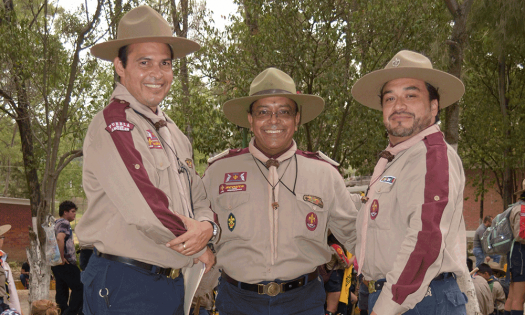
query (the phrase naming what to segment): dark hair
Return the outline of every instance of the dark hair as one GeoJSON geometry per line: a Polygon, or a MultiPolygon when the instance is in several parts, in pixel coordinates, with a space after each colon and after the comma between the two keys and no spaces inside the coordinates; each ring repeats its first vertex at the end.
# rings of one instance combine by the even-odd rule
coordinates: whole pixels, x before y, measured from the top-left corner
{"type": "Polygon", "coordinates": [[[473,269],[473,260],[469,258],[467,258],[467,264],[469,272],[471,272],[473,269]]]}
{"type": "Polygon", "coordinates": [[[61,217],[63,216],[65,211],[68,212],[72,209],[73,209],[77,210],[78,208],[75,203],[71,202],[73,201],[65,200],[67,201],[63,201],[59,206],[59,216],[61,217]]]}
{"type": "Polygon", "coordinates": [[[483,223],[485,223],[490,221],[494,218],[492,216],[488,215],[483,219],[483,223]]]}
{"type": "MultiPolygon", "coordinates": [[[[257,102],[257,100],[255,101],[250,104],[248,111],[249,114],[252,114],[253,105],[256,101],[257,102]]],[[[299,107],[297,103],[293,100],[292,100],[294,103],[296,107],[296,115],[299,111],[299,107]]],[[[270,97],[269,95],[268,97],[270,97]]]]}
{"type": "MultiPolygon", "coordinates": [[[[129,49],[129,45],[127,45],[119,48],[118,53],[118,57],[121,61],[123,65],[124,68],[126,68],[128,59],[129,49]]],[[[170,51],[170,57],[173,61],[174,56],[172,47],[170,46],[172,45],[167,44],[168,47],[170,51]]]]}
{"type": "Polygon", "coordinates": [[[493,276],[493,271],[489,265],[485,263],[481,263],[478,267],[479,270],[478,273],[488,273],[490,277],[492,274],[493,276]]]}

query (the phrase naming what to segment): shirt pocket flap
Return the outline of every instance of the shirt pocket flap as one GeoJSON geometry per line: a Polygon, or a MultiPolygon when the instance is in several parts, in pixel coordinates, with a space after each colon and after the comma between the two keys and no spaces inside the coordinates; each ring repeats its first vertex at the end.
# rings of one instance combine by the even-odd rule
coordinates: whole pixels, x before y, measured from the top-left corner
{"type": "Polygon", "coordinates": [[[225,193],[221,195],[217,198],[217,204],[223,209],[228,210],[232,210],[249,201],[249,196],[250,198],[249,192],[232,192],[228,193],[225,193]]]}
{"type": "Polygon", "coordinates": [[[452,292],[447,292],[445,293],[448,301],[454,305],[456,307],[463,305],[467,303],[468,299],[463,292],[459,291],[450,291],[452,292]]]}
{"type": "Polygon", "coordinates": [[[394,184],[387,183],[381,182],[380,182],[376,184],[375,191],[377,193],[386,193],[390,192],[394,184]]]}

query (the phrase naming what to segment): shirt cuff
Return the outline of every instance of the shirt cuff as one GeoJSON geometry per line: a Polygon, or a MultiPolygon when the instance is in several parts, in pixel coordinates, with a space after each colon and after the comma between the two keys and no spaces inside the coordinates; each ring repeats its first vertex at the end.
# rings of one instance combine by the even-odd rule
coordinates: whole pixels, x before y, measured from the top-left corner
{"type": "Polygon", "coordinates": [[[198,258],[205,253],[205,252],[207,248],[207,246],[204,246],[202,250],[191,256],[191,258],[198,258]]]}
{"type": "Polygon", "coordinates": [[[379,315],[393,315],[402,314],[408,310],[408,308],[399,304],[392,300],[392,295],[387,293],[387,291],[382,291],[379,296],[373,308],[374,312],[379,315]]]}

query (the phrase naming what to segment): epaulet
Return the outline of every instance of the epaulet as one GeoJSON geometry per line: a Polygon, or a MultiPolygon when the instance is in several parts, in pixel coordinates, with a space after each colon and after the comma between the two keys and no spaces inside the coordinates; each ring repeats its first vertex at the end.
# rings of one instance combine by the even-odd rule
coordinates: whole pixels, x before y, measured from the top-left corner
{"type": "Polygon", "coordinates": [[[209,166],[213,163],[221,159],[222,159],[235,156],[249,152],[249,149],[247,148],[242,149],[238,148],[240,149],[228,149],[213,157],[209,159],[208,160],[208,166],[209,166]]]}
{"type": "Polygon", "coordinates": [[[297,154],[308,158],[320,160],[324,161],[334,166],[334,167],[338,167],[340,164],[330,158],[320,151],[314,152],[312,152],[297,150],[297,154]]]}
{"type": "Polygon", "coordinates": [[[124,131],[128,132],[134,129],[134,125],[127,120],[126,110],[129,106],[128,102],[114,98],[111,100],[110,104],[103,109],[103,113],[105,122],[107,126],[105,129],[111,133],[115,131],[124,131]]]}

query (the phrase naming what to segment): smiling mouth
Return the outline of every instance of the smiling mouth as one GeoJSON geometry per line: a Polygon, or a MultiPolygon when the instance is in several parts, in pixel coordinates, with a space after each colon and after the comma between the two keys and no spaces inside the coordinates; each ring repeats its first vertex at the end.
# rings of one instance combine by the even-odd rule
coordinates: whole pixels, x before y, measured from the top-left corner
{"type": "Polygon", "coordinates": [[[159,88],[163,85],[159,84],[143,84],[147,87],[152,88],[159,88]]]}
{"type": "Polygon", "coordinates": [[[265,133],[276,134],[281,133],[284,131],[282,130],[264,130],[265,133]]]}

